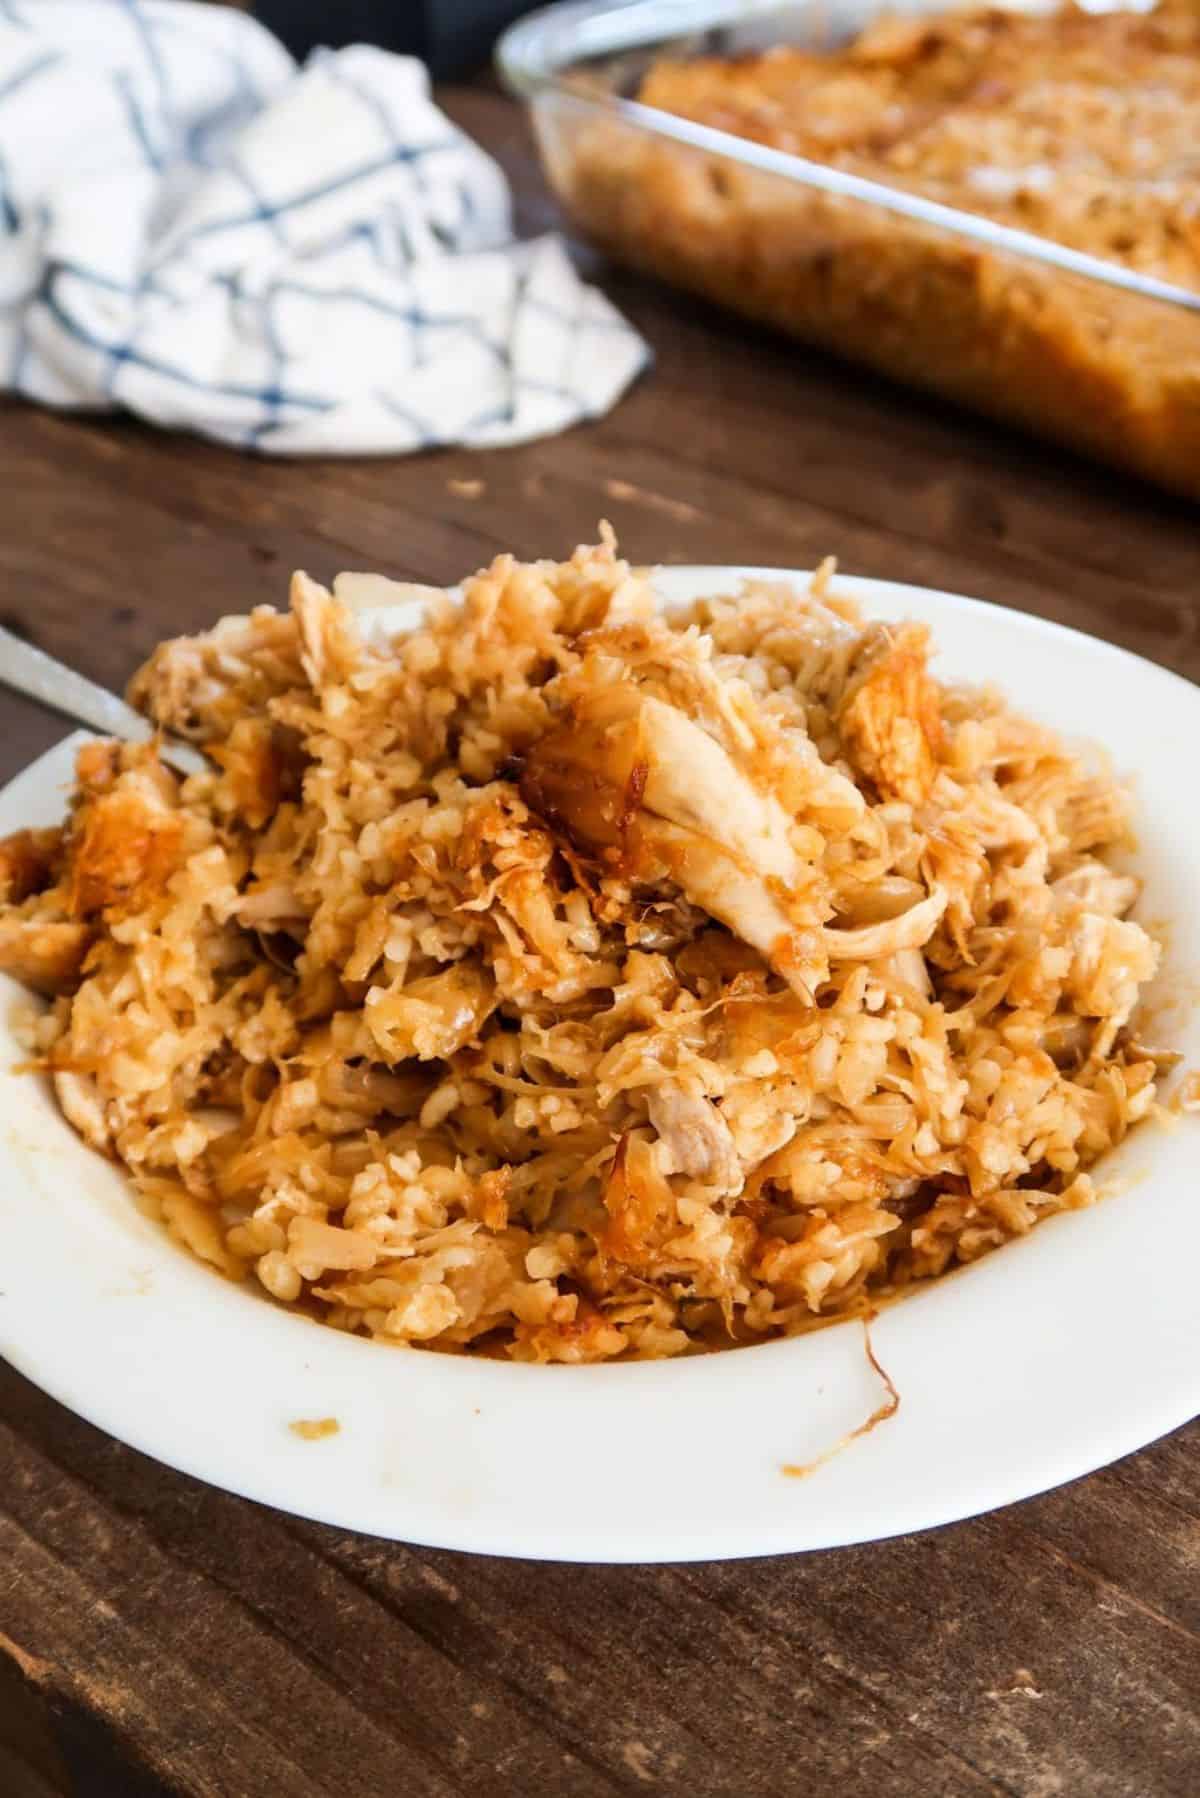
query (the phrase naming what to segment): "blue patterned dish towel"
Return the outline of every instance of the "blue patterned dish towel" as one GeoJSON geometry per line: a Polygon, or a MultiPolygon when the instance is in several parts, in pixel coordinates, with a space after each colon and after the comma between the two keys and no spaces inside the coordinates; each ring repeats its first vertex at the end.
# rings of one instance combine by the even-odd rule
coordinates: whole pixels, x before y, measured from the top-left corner
{"type": "Polygon", "coordinates": [[[436,107],[421,63],[366,47],[317,52],[300,68],[274,38],[244,13],[183,0],[0,0],[0,384],[53,407],[119,409],[244,448],[283,455],[400,453],[443,444],[504,446],[552,433],[608,410],[649,360],[646,345],[606,298],[579,278],[557,236],[514,242],[509,188],[499,167],[436,107]]]}

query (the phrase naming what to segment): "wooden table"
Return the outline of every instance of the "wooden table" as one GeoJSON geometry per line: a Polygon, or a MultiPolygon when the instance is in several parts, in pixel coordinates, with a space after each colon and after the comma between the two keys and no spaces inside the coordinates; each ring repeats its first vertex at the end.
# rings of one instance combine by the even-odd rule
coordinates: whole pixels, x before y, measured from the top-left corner
{"type": "MultiPolygon", "coordinates": [[[[702,1798],[888,1797],[1163,1798],[1200,1791],[1200,1430],[1197,1426],[1063,1491],[938,1533],[821,1555],[744,1564],[626,1569],[548,1567],[397,1547],[288,1519],[170,1472],[84,1425],[0,1363],[0,1792],[10,1798],[171,1792],[237,1798],[525,1798],[655,1792],[702,1798]]],[[[521,450],[375,462],[269,463],[114,421],[80,422],[14,406],[0,415],[2,621],[115,687],[159,638],[281,596],[294,565],[327,577],[346,565],[445,583],[509,547],[522,556],[565,553],[608,515],[634,559],[806,564],[833,550],[849,570],[965,591],[1086,629],[1200,679],[1200,548],[1196,512],[608,271],[600,277],[656,347],[656,370],[605,422],[521,450]]],[[[519,114],[494,93],[453,95],[453,109],[511,168],[528,230],[552,220],[519,114]]],[[[12,774],[65,728],[30,704],[0,698],[0,775],[12,774]]]]}

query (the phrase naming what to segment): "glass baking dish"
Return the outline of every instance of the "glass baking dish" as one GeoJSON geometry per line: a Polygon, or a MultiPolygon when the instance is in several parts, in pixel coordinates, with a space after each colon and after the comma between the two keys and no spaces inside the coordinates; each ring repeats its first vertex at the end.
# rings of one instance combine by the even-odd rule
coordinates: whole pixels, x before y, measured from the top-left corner
{"type": "Polygon", "coordinates": [[[806,0],[573,0],[526,17],[504,36],[497,57],[507,85],[529,103],[547,176],[576,223],[614,257],[825,348],[1044,435],[1194,498],[1200,498],[1200,294],[964,210],[649,107],[633,98],[646,68],[659,56],[736,55],[782,43],[814,48],[844,43],[881,12],[903,16],[946,10],[927,0],[806,0]]]}

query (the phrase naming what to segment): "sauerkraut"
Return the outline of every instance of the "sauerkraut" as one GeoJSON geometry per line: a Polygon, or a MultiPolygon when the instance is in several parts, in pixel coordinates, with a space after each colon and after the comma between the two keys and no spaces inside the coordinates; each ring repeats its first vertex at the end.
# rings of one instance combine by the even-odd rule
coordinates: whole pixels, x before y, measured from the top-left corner
{"type": "Polygon", "coordinates": [[[559,564],[501,558],[400,636],[364,640],[348,607],[300,574],[286,615],[265,609],[160,647],[134,679],[130,697],[159,727],[204,748],[209,768],[183,779],[155,745],[88,744],[63,828],[22,832],[0,846],[0,965],[49,998],[34,1044],[70,1122],[94,1148],[117,1159],[175,1237],[216,1269],[334,1327],[391,1342],[549,1363],[674,1355],[800,1331],[973,1258],[1096,1194],[1088,1169],[1155,1105],[1156,1057],[1139,1045],[1130,1020],[1160,951],[1130,914],[1138,884],[1104,859],[1129,839],[1126,789],[989,690],[939,684],[922,625],[864,623],[822,569],[806,590],[758,584],[666,613],[608,538],[559,564]]]}

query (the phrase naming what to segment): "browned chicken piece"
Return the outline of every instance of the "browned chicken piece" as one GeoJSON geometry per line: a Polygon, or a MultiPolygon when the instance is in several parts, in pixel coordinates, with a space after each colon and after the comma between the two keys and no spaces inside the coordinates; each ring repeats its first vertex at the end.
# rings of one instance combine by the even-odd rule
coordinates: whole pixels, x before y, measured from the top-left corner
{"type": "Polygon", "coordinates": [[[130,681],[126,695],[129,703],[165,729],[203,745],[224,738],[247,713],[261,713],[272,697],[308,685],[301,662],[302,642],[296,618],[262,606],[247,617],[227,617],[202,636],[176,638],[159,645],[130,681]]]}
{"type": "Polygon", "coordinates": [[[697,833],[662,820],[650,820],[640,834],[646,855],[636,870],[641,877],[672,879],[691,901],[752,945],[800,996],[809,998],[828,975],[828,956],[823,947],[823,932],[818,926],[796,925],[783,903],[786,893],[778,894],[756,868],[748,868],[721,847],[697,833]]]}
{"type": "Polygon", "coordinates": [[[324,588],[302,571],[297,571],[292,578],[289,597],[291,610],[299,626],[301,639],[301,662],[308,679],[314,688],[345,677],[359,663],[361,643],[350,611],[324,588]]]}
{"type": "MultiPolygon", "coordinates": [[[[211,747],[240,734],[235,763],[250,776],[256,774],[244,755],[250,741],[244,726],[255,725],[263,742],[268,703],[283,694],[340,680],[350,673],[361,657],[361,648],[350,609],[305,574],[298,571],[292,579],[288,614],[261,606],[247,617],[228,617],[204,634],[174,639],[159,645],[129,683],[126,695],[130,704],[172,734],[211,747]]],[[[258,756],[257,778],[245,794],[252,810],[260,810],[282,770],[268,767],[263,753],[258,756]]]]}
{"type": "Polygon", "coordinates": [[[174,780],[149,751],[142,751],[110,788],[85,799],[71,826],[67,873],[69,910],[79,919],[116,906],[133,911],[161,890],[181,863],[185,822],[169,803],[175,792],[174,780]]]}
{"type": "Polygon", "coordinates": [[[792,845],[789,819],[776,798],[758,790],[714,737],[678,709],[629,682],[585,693],[574,701],[563,722],[531,748],[521,776],[521,792],[532,809],[615,872],[646,883],[673,880],[689,898],[753,946],[797,989],[807,994],[828,972],[817,932],[822,921],[819,871],[801,861],[792,845]]]}
{"type": "Polygon", "coordinates": [[[78,978],[93,932],[89,926],[81,922],[33,915],[26,917],[10,915],[0,918],[0,970],[42,995],[54,996],[70,988],[78,978]]]}
{"type": "Polygon", "coordinates": [[[894,629],[881,625],[869,633],[858,665],[838,709],[837,721],[847,754],[856,769],[874,783],[882,796],[918,805],[928,797],[936,777],[942,730],[937,686],[927,671],[927,633],[924,627],[907,624],[894,629]]]}
{"type": "Polygon", "coordinates": [[[80,793],[75,814],[65,830],[24,831],[0,844],[0,902],[7,908],[0,920],[0,968],[40,993],[54,996],[77,982],[86,953],[95,933],[92,922],[98,913],[115,908],[133,910],[162,887],[181,862],[184,824],[174,807],[177,783],[149,745],[125,746],[109,741],[85,743],[75,760],[80,793]]]}
{"type": "MultiPolygon", "coordinates": [[[[585,687],[571,702],[562,723],[531,748],[520,781],[527,804],[586,851],[596,853],[611,871],[648,883],[670,879],[692,901],[757,950],[800,996],[809,997],[828,976],[830,961],[868,960],[922,947],[933,934],[946,907],[946,894],[937,888],[897,917],[852,930],[825,924],[830,911],[822,869],[797,855],[788,814],[772,792],[762,790],[715,736],[681,710],[631,680],[585,687]]],[[[912,673],[903,658],[916,658],[916,648],[889,640],[856,689],[863,719],[877,718],[896,702],[895,681],[928,683],[922,664],[912,673]]],[[[891,734],[881,725],[880,745],[891,756],[902,754],[904,720],[894,719],[891,734]]]]}

